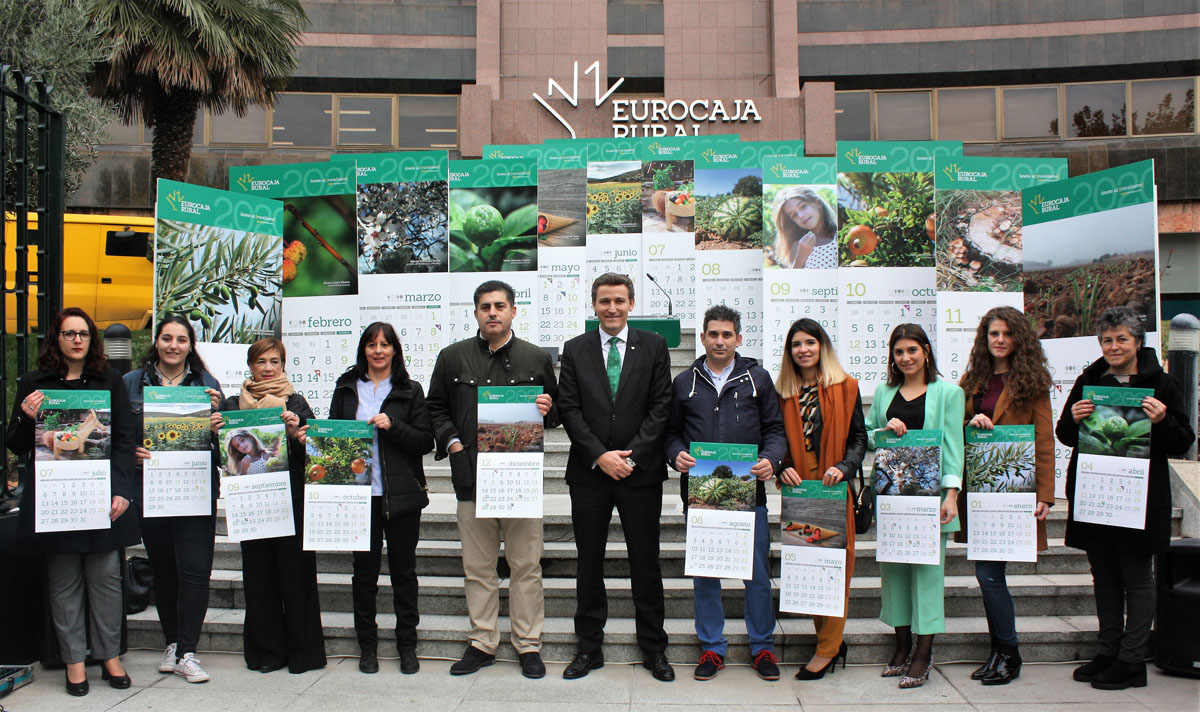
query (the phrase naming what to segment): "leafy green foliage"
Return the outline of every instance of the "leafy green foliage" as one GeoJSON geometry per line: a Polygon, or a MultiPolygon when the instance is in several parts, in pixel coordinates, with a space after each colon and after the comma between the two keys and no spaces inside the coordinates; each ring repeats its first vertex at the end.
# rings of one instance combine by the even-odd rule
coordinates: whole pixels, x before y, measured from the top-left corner
{"type": "Polygon", "coordinates": [[[356,484],[356,475],[369,472],[372,456],[372,440],[344,437],[311,437],[312,442],[306,470],[306,482],[312,484],[356,484]]]}
{"type": "Polygon", "coordinates": [[[926,230],[926,219],[934,213],[932,173],[848,173],[839,175],[839,263],[846,265],[858,259],[868,266],[933,266],[933,243],[926,230]],[[848,237],[850,230],[859,225],[869,226],[878,237],[878,246],[868,254],[857,256],[851,252],[848,237]]]}
{"type": "Polygon", "coordinates": [[[1152,423],[1141,408],[1131,407],[1116,408],[1107,406],[1097,406],[1094,412],[1080,424],[1079,439],[1080,453],[1121,457],[1148,458],[1149,454],[1152,423]]]}
{"type": "Polygon", "coordinates": [[[450,232],[449,259],[451,272],[524,271],[536,269],[536,240],[537,212],[535,188],[528,187],[481,189],[452,189],[449,194],[449,226],[450,232]]]}
{"type": "Polygon", "coordinates": [[[1033,443],[1019,442],[1015,443],[989,443],[967,444],[964,455],[967,491],[976,492],[1008,493],[1031,492],[1035,491],[1033,443]]]}

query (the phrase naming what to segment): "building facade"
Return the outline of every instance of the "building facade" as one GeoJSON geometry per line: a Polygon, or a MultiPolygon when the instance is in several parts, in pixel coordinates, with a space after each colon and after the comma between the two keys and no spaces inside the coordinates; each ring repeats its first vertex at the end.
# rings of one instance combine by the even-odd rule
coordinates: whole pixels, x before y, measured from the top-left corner
{"type": "MultiPolygon", "coordinates": [[[[222,188],[230,165],[324,160],[333,153],[445,148],[455,157],[479,157],[485,144],[539,143],[548,138],[690,133],[738,133],[745,139],[804,139],[807,155],[831,155],[836,140],[962,139],[968,155],[1067,157],[1071,176],[1153,158],[1158,194],[1164,316],[1200,309],[1200,146],[1195,107],[1200,67],[1200,5],[1190,0],[796,0],[305,0],[310,23],[299,48],[300,67],[274,108],[237,116],[204,114],[197,124],[188,181],[222,188]]],[[[149,129],[114,125],[97,162],[68,204],[76,211],[149,214],[152,209],[149,129]]]]}

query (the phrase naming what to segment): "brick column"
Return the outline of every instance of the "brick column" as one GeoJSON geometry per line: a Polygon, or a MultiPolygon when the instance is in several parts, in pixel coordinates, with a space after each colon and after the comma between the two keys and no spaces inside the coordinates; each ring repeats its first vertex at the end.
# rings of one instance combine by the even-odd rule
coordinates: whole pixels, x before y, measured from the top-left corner
{"type": "Polygon", "coordinates": [[[783,98],[800,97],[800,89],[798,73],[798,14],[796,0],[771,0],[771,39],[773,90],[774,96],[783,98]]]}
{"type": "Polygon", "coordinates": [[[806,82],[803,86],[801,96],[804,106],[804,126],[805,154],[811,156],[822,156],[833,155],[835,151],[835,123],[836,119],[835,106],[835,84],[831,82],[806,82]]]}

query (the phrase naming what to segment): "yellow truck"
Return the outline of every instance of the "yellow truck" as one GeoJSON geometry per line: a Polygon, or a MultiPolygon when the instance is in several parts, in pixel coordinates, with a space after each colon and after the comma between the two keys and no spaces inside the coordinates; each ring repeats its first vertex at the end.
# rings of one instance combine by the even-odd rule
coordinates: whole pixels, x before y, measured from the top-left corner
{"type": "MultiPolygon", "coordinates": [[[[122,323],[135,330],[147,328],[152,317],[153,283],[152,241],[154,232],[154,218],[148,217],[109,215],[66,214],[64,218],[63,255],[63,306],[80,307],[89,313],[101,329],[115,323],[122,323]]],[[[5,284],[10,289],[16,284],[16,220],[12,213],[5,216],[5,284]]],[[[6,334],[16,331],[16,296],[6,293],[6,334]]],[[[30,243],[36,243],[37,215],[29,215],[30,243]]],[[[37,324],[36,302],[31,298],[29,304],[30,326],[37,324]]],[[[30,272],[37,269],[36,249],[30,246],[30,272]]],[[[31,296],[36,293],[36,277],[31,277],[31,296]]]]}

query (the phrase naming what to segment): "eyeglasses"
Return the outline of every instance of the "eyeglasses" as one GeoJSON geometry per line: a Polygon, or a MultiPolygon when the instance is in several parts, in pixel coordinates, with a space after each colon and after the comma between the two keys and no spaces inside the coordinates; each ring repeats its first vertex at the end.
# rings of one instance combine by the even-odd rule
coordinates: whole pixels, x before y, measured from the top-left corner
{"type": "Polygon", "coordinates": [[[84,331],[66,330],[60,332],[60,337],[68,341],[75,341],[77,340],[85,342],[90,341],[91,335],[89,331],[84,331]]]}

